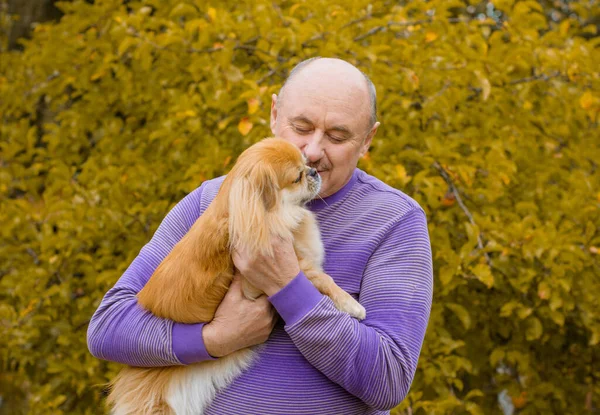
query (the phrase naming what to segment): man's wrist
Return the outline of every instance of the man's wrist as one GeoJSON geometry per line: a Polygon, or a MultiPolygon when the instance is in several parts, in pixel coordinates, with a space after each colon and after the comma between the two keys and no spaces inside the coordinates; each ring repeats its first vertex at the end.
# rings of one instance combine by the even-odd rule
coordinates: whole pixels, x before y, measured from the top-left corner
{"type": "Polygon", "coordinates": [[[308,279],[303,272],[299,272],[297,276],[288,284],[283,288],[272,296],[269,296],[269,300],[283,319],[287,325],[293,324],[301,318],[315,306],[324,297],[308,279]]]}
{"type": "Polygon", "coordinates": [[[202,331],[202,336],[207,353],[211,356],[215,358],[221,357],[228,354],[224,352],[223,347],[220,343],[218,333],[214,330],[214,326],[209,323],[203,326],[202,331]]]}
{"type": "Polygon", "coordinates": [[[180,362],[186,365],[202,361],[215,359],[207,351],[204,343],[202,334],[205,323],[188,324],[174,322],[172,329],[172,351],[180,362]]]}
{"type": "Polygon", "coordinates": [[[293,271],[293,275],[291,272],[287,275],[271,280],[273,282],[264,288],[264,293],[269,297],[275,294],[281,290],[285,287],[300,273],[299,267],[293,271]]]}
{"type": "Polygon", "coordinates": [[[269,297],[275,294],[285,287],[291,280],[292,279],[288,280],[290,281],[280,280],[277,281],[265,288],[264,293],[269,297]]]}

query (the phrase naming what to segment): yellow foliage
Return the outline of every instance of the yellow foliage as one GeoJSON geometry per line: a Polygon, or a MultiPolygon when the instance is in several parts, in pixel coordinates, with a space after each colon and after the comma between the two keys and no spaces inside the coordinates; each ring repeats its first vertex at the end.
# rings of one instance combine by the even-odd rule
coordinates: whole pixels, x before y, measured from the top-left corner
{"type": "Polygon", "coordinates": [[[313,56],[337,56],[359,66],[377,85],[379,132],[359,166],[414,198],[426,210],[434,255],[435,293],[430,322],[411,393],[392,414],[497,413],[499,395],[504,389],[523,413],[578,413],[600,404],[599,370],[591,365],[600,336],[599,298],[600,196],[599,68],[598,37],[591,22],[598,11],[593,1],[569,1],[569,16],[548,2],[503,0],[493,2],[432,0],[427,2],[317,1],[312,2],[232,1],[84,1],[58,2],[65,15],[59,22],[39,24],[22,51],[6,51],[6,34],[12,19],[0,4],[0,289],[0,412],[42,414],[100,414],[102,385],[117,371],[117,365],[93,358],[87,351],[85,333],[92,312],[156,229],[171,207],[207,179],[226,174],[238,154],[251,143],[269,135],[270,101],[296,63],[313,56]]]}

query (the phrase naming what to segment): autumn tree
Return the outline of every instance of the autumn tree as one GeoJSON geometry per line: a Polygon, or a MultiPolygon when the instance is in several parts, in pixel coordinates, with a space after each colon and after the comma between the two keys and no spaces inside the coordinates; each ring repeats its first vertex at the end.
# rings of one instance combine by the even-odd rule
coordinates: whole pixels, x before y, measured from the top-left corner
{"type": "Polygon", "coordinates": [[[94,359],[87,350],[85,336],[88,321],[102,298],[152,235],[169,209],[206,179],[225,174],[244,147],[270,134],[268,123],[270,99],[295,64],[311,56],[342,57],[367,72],[377,87],[381,127],[371,150],[359,166],[416,199],[427,212],[435,265],[435,296],[429,327],[412,390],[394,414],[593,413],[600,405],[599,367],[600,311],[600,131],[598,4],[590,1],[538,2],[529,0],[400,2],[355,0],[340,3],[316,0],[307,2],[164,0],[74,2],[56,3],[64,15],[58,22],[35,25],[30,40],[20,40],[21,50],[7,48],[11,16],[0,8],[0,221],[0,413],[98,414],[102,405],[102,385],[117,372],[119,366],[94,359]]]}

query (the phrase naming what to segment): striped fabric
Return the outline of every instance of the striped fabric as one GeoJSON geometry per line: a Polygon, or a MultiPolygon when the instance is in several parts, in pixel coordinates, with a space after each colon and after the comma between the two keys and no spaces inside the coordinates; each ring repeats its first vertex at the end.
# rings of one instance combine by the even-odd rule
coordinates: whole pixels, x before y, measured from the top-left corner
{"type": "MultiPolygon", "coordinates": [[[[325,270],[345,290],[355,296],[367,310],[367,318],[360,322],[335,309],[330,299],[321,295],[301,272],[289,285],[269,299],[283,318],[260,351],[258,360],[226,389],[219,393],[208,410],[207,414],[386,414],[406,396],[414,375],[431,308],[432,288],[432,259],[425,214],[413,199],[356,168],[349,183],[331,197],[311,202],[309,208],[317,215],[326,251],[325,270]]],[[[167,216],[152,239],[143,249],[115,286],[106,295],[95,314],[88,330],[88,343],[91,353],[100,358],[140,366],[159,366],[194,362],[209,359],[201,339],[201,325],[184,325],[159,319],[138,308],[135,297],[156,267],[214,198],[223,178],[218,178],[207,182],[186,197],[167,216]]]]}

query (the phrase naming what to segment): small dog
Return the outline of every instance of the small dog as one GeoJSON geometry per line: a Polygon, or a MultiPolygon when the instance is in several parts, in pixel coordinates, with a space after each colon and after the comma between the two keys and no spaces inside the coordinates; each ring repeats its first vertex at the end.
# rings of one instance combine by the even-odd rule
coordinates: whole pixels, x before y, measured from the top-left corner
{"type": "MultiPolygon", "coordinates": [[[[230,250],[243,245],[250,252],[260,252],[271,255],[271,236],[276,235],[293,240],[300,267],[319,291],[332,299],[337,308],[360,320],[366,317],[365,309],[321,270],[324,252],[315,218],[303,205],[317,196],[322,181],[315,170],[306,166],[301,152],[292,144],[280,138],[267,138],[252,146],[242,153],[223,183],[216,197],[187,233],[160,264],[138,296],[139,304],[157,316],[183,323],[195,323],[211,321],[233,278],[234,268],[230,250]]],[[[112,383],[108,402],[114,415],[134,414],[195,415],[202,414],[219,390],[227,386],[252,362],[255,352],[252,348],[246,348],[215,360],[184,366],[149,368],[125,367],[112,383]]],[[[244,279],[242,285],[245,297],[254,299],[263,294],[244,279]]]]}

